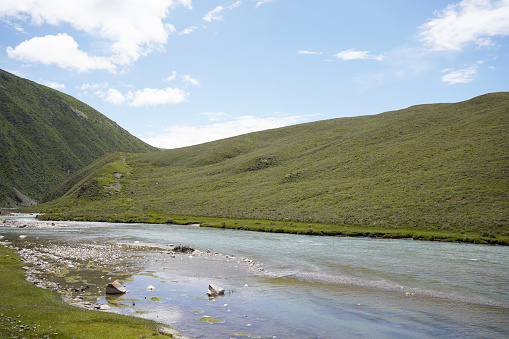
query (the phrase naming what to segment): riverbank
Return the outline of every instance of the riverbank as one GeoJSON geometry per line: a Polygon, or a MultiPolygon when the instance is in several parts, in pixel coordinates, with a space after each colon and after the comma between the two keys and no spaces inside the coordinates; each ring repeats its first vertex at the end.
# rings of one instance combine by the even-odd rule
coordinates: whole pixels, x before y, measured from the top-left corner
{"type": "Polygon", "coordinates": [[[171,329],[166,326],[150,320],[99,311],[91,311],[69,305],[62,300],[59,294],[52,290],[39,288],[25,279],[24,267],[31,266],[23,261],[14,248],[8,248],[8,243],[4,241],[0,243],[0,305],[0,337],[5,338],[31,337],[38,338],[129,338],[162,337],[172,338],[171,329]]]}
{"type": "Polygon", "coordinates": [[[434,230],[421,229],[417,227],[405,228],[400,227],[396,228],[380,227],[375,224],[371,226],[344,225],[282,221],[236,219],[209,217],[200,217],[164,214],[153,210],[145,210],[143,216],[133,215],[126,216],[120,215],[107,217],[99,215],[72,215],[61,213],[48,213],[40,215],[36,218],[44,220],[64,221],[62,220],[128,223],[177,224],[182,225],[195,224],[205,227],[262,232],[295,234],[319,236],[338,236],[401,239],[466,243],[500,245],[509,246],[509,234],[496,234],[488,232],[443,230],[438,228],[434,230]]]}
{"type": "Polygon", "coordinates": [[[72,293],[72,298],[110,306],[109,311],[156,321],[173,327],[186,336],[220,339],[247,336],[265,338],[332,338],[338,333],[350,337],[446,337],[450,336],[475,337],[506,337],[509,296],[504,285],[508,278],[508,253],[504,247],[482,245],[352,237],[313,236],[258,232],[245,232],[188,225],[160,224],[121,224],[113,223],[36,221],[35,216],[18,215],[1,218],[11,222],[16,221],[16,226],[0,226],[0,235],[29,256],[38,257],[42,262],[34,261],[35,269],[51,263],[47,277],[64,289],[88,289],[82,293],[72,293]],[[130,293],[116,297],[104,296],[104,286],[116,278],[130,293]],[[212,283],[229,291],[224,297],[212,300],[207,297],[207,286],[212,283]],[[170,253],[171,244],[202,250],[196,253],[170,253]],[[103,291],[96,293],[94,285],[103,291]]]}

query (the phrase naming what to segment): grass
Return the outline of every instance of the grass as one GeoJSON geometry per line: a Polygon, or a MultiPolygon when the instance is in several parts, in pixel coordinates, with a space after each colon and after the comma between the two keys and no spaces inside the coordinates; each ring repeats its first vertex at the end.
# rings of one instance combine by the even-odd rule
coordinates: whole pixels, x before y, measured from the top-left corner
{"type": "Polygon", "coordinates": [[[152,321],[105,312],[85,310],[65,304],[57,293],[39,288],[26,281],[22,267],[28,264],[21,262],[15,251],[4,247],[0,247],[0,338],[7,338],[132,338],[155,337],[173,337],[160,331],[160,324],[152,321]]]}
{"type": "Polygon", "coordinates": [[[199,319],[198,320],[203,322],[212,323],[222,323],[225,321],[211,317],[205,316],[199,319]]]}
{"type": "Polygon", "coordinates": [[[258,132],[184,148],[141,154],[113,155],[97,162],[71,178],[64,188],[51,194],[59,198],[26,210],[49,213],[45,218],[126,222],[187,223],[194,222],[206,226],[304,234],[391,237],[500,244],[509,244],[509,106],[509,93],[493,93],[459,103],[422,105],[374,116],[334,119],[258,132]],[[113,179],[115,168],[123,160],[122,177],[113,179]],[[121,187],[119,191],[106,187],[105,181],[118,183],[121,187]]]}
{"type": "Polygon", "coordinates": [[[40,202],[48,189],[69,178],[72,174],[101,157],[112,152],[148,152],[156,149],[136,138],[123,129],[114,122],[84,103],[66,94],[0,70],[0,207],[9,206],[9,201],[22,205],[23,203],[14,192],[13,187],[40,202]]]}

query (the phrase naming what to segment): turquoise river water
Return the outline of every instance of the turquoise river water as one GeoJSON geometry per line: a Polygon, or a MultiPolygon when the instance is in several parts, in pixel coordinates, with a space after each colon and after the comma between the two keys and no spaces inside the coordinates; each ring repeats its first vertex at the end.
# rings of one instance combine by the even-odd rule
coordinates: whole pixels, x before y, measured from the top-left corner
{"type": "MultiPolygon", "coordinates": [[[[39,222],[34,217],[21,215],[2,219],[37,223],[41,227],[21,228],[0,225],[0,237],[20,248],[77,248],[82,245],[99,246],[125,245],[132,249],[115,258],[122,261],[121,273],[108,266],[107,274],[85,278],[86,274],[77,270],[79,263],[66,268],[68,283],[103,285],[116,277],[128,289],[128,293],[116,299],[106,298],[102,293],[90,294],[98,303],[111,305],[110,311],[153,319],[170,325],[188,338],[437,338],[509,338],[509,247],[453,243],[361,238],[308,236],[249,232],[175,225],[94,223],[88,222],[39,222]],[[203,252],[198,255],[182,254],[170,255],[167,249],[168,244],[189,246],[203,252]],[[209,299],[206,294],[210,282],[227,290],[223,298],[209,299]]],[[[93,260],[96,266],[121,265],[108,258],[107,254],[93,260]]]]}

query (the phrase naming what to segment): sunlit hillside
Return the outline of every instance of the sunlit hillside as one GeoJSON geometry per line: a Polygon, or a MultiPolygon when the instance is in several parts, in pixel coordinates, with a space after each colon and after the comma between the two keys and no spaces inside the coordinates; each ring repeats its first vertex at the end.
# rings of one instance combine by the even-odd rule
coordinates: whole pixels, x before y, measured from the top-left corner
{"type": "Polygon", "coordinates": [[[377,115],[321,121],[254,133],[185,148],[136,155],[112,156],[79,173],[54,193],[51,197],[64,196],[42,207],[47,211],[59,212],[65,218],[124,220],[151,220],[157,215],[180,215],[312,223],[313,222],[387,229],[415,229],[449,231],[460,233],[479,231],[488,236],[508,235],[509,203],[509,93],[493,93],[459,103],[421,105],[377,115]]]}

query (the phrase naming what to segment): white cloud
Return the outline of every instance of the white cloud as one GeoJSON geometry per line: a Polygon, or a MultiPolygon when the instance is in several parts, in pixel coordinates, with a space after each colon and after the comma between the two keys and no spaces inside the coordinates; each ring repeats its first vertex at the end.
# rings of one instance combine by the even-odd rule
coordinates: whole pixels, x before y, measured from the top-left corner
{"type": "Polygon", "coordinates": [[[117,105],[122,104],[126,101],[126,97],[119,91],[115,89],[111,88],[106,92],[106,96],[104,97],[104,101],[117,105]]]}
{"type": "MultiPolygon", "coordinates": [[[[194,78],[189,75],[186,74],[179,77],[180,78],[181,78],[184,84],[190,84],[196,86],[200,86],[200,84],[198,80],[194,78]]],[[[175,71],[173,71],[171,77],[170,75],[167,79],[166,77],[166,81],[171,82],[175,81],[177,79],[178,75],[179,74],[175,71]]]]}
{"type": "MultiPolygon", "coordinates": [[[[204,21],[211,22],[214,20],[221,21],[223,21],[223,15],[225,12],[225,10],[231,11],[238,7],[243,3],[239,0],[230,5],[226,7],[220,6],[218,6],[204,15],[203,19],[204,21]]],[[[198,28],[198,27],[193,26],[194,28],[192,29],[198,28]]]]}
{"type": "Polygon", "coordinates": [[[29,74],[16,70],[7,70],[8,72],[13,74],[19,77],[26,78],[30,77],[29,76],[29,74]]]}
{"type": "Polygon", "coordinates": [[[177,76],[177,72],[176,71],[172,71],[172,75],[166,79],[169,82],[171,82],[175,80],[177,76]]]}
{"type": "Polygon", "coordinates": [[[226,113],[220,112],[203,112],[199,114],[208,116],[210,121],[217,121],[222,119],[222,117],[226,115],[226,113]]]}
{"type": "Polygon", "coordinates": [[[115,67],[108,58],[90,56],[78,48],[77,42],[70,35],[64,34],[50,35],[42,37],[37,37],[24,41],[14,48],[7,46],[7,57],[29,63],[41,63],[45,65],[55,65],[65,69],[82,72],[99,69],[115,72],[115,67]]]}
{"type": "Polygon", "coordinates": [[[298,116],[292,116],[280,118],[268,117],[270,118],[259,118],[251,116],[241,116],[229,121],[201,126],[187,126],[175,125],[164,129],[164,133],[151,137],[141,137],[142,140],[154,146],[168,149],[189,146],[248,133],[291,125],[307,120],[306,118],[298,116]]]}
{"type": "Polygon", "coordinates": [[[192,0],[178,0],[177,2],[181,5],[189,9],[192,9],[192,0]]]}
{"type": "Polygon", "coordinates": [[[230,6],[229,5],[229,9],[233,9],[239,7],[242,3],[242,1],[238,0],[240,1],[237,1],[230,6]]]}
{"type": "Polygon", "coordinates": [[[260,0],[262,1],[258,1],[256,4],[256,7],[258,7],[266,3],[272,2],[274,0],[260,0]]]}
{"type": "MultiPolygon", "coordinates": [[[[189,94],[182,89],[169,87],[163,89],[147,88],[139,90],[130,90],[125,93],[123,93],[106,83],[96,84],[91,84],[87,83],[79,87],[83,94],[87,95],[89,90],[94,90],[93,94],[101,98],[106,102],[117,105],[120,105],[126,103],[132,107],[150,106],[183,103],[189,94]]],[[[125,84],[122,87],[133,87],[125,84]]]]}
{"type": "Polygon", "coordinates": [[[299,50],[298,52],[299,54],[314,55],[318,55],[323,53],[321,52],[311,51],[307,50],[299,50]]]}
{"type": "Polygon", "coordinates": [[[353,49],[348,49],[350,50],[343,51],[336,54],[334,56],[341,60],[345,61],[348,60],[368,60],[366,59],[382,61],[384,59],[384,55],[373,55],[368,51],[360,51],[353,49]]]}
{"type": "Polygon", "coordinates": [[[65,84],[61,84],[56,82],[49,81],[41,79],[37,81],[37,82],[43,85],[57,90],[64,89],[66,88],[65,84]]]}
{"type": "Polygon", "coordinates": [[[197,86],[200,86],[200,83],[194,78],[193,78],[189,75],[183,75],[182,78],[184,82],[197,86]]]}
{"type": "Polygon", "coordinates": [[[195,30],[199,28],[198,26],[191,26],[186,28],[177,34],[181,35],[186,35],[190,34],[195,30]]]}
{"type": "Polygon", "coordinates": [[[207,13],[203,18],[204,21],[210,22],[214,20],[222,21],[223,17],[222,17],[221,13],[224,9],[224,7],[222,6],[217,6],[217,7],[207,13]]]}
{"type": "Polygon", "coordinates": [[[103,89],[108,87],[108,84],[106,83],[96,84],[98,83],[84,83],[86,84],[82,84],[79,88],[82,92],[82,94],[86,95],[88,94],[88,90],[92,90],[103,89]]]}
{"type": "MultiPolygon", "coordinates": [[[[173,26],[162,21],[168,16],[169,10],[180,5],[191,9],[191,0],[160,0],[144,1],[134,0],[112,1],[93,0],[83,1],[53,0],[25,0],[21,1],[4,1],[0,7],[0,18],[4,20],[12,19],[37,25],[47,24],[58,27],[63,24],[69,24],[75,29],[110,42],[109,50],[105,52],[110,55],[110,64],[127,65],[137,60],[157,48],[161,48],[167,41],[169,33],[175,31],[173,26]]],[[[46,60],[48,64],[63,65],[56,52],[46,57],[56,57],[56,61],[46,60]]],[[[61,39],[57,42],[64,43],[63,47],[69,47],[65,40],[61,39]]],[[[105,69],[104,65],[93,69],[105,69]]],[[[48,46],[40,50],[49,50],[48,46]]],[[[74,65],[69,69],[77,69],[74,65]]],[[[109,65],[107,69],[112,70],[109,65]]],[[[12,50],[17,50],[19,46],[12,50]]]]}
{"type": "Polygon", "coordinates": [[[492,38],[496,36],[505,36],[509,35],[509,0],[492,1],[488,0],[464,0],[456,4],[449,5],[443,10],[437,13],[436,17],[420,27],[421,31],[420,35],[421,39],[431,50],[440,51],[458,51],[468,44],[474,44],[480,47],[494,44],[492,38]]]}
{"type": "Polygon", "coordinates": [[[129,103],[129,105],[133,107],[150,106],[166,104],[176,104],[181,103],[185,101],[188,94],[183,89],[175,88],[168,87],[164,89],[160,89],[146,88],[142,90],[137,90],[133,92],[130,91],[127,96],[129,103]]]}
{"type": "Polygon", "coordinates": [[[461,69],[457,70],[451,69],[445,69],[441,71],[446,74],[440,80],[449,84],[449,85],[456,84],[464,84],[469,83],[473,81],[478,71],[478,64],[475,64],[468,67],[461,69]]]}

